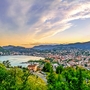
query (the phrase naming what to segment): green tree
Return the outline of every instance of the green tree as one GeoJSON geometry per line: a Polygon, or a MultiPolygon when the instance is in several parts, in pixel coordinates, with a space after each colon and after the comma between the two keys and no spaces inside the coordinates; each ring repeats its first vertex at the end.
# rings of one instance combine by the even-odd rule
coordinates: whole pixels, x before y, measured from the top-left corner
{"type": "Polygon", "coordinates": [[[26,69],[23,70],[22,68],[14,67],[7,69],[6,68],[3,64],[0,63],[0,90],[47,90],[47,88],[46,84],[43,80],[38,77],[34,75],[31,75],[27,69],[25,70],[26,69]]]}
{"type": "Polygon", "coordinates": [[[11,65],[9,60],[8,59],[7,61],[3,61],[3,63],[8,69],[11,65]]]}
{"type": "Polygon", "coordinates": [[[0,62],[0,90],[5,90],[5,88],[3,84],[5,79],[7,78],[8,73],[6,67],[2,64],[0,62]]]}
{"type": "Polygon", "coordinates": [[[63,70],[63,66],[61,65],[59,65],[56,69],[56,73],[59,74],[61,74],[63,70]]]}
{"type": "Polygon", "coordinates": [[[51,63],[48,63],[48,62],[44,64],[44,66],[42,70],[46,72],[50,72],[53,71],[53,67],[52,67],[51,63]]]}
{"type": "Polygon", "coordinates": [[[49,74],[47,79],[48,87],[49,90],[54,90],[56,81],[56,76],[54,72],[50,72],[50,74],[49,74]]]}
{"type": "Polygon", "coordinates": [[[2,83],[2,82],[7,76],[7,72],[6,67],[2,64],[0,62],[0,83],[2,83]]]}

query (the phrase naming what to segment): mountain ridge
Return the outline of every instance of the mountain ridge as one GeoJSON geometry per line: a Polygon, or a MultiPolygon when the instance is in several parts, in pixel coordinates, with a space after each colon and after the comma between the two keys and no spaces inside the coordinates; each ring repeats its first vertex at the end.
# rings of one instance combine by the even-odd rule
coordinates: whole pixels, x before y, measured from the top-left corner
{"type": "Polygon", "coordinates": [[[81,42],[83,43],[79,42],[75,43],[64,44],[60,44],[52,45],[53,44],[49,45],[41,45],[35,46],[31,48],[27,48],[20,46],[9,45],[7,46],[2,46],[2,48],[6,50],[17,51],[23,51],[36,50],[49,50],[61,48],[61,47],[66,48],[66,47],[71,48],[84,49],[89,49],[90,51],[90,41],[86,42],[81,42]]]}

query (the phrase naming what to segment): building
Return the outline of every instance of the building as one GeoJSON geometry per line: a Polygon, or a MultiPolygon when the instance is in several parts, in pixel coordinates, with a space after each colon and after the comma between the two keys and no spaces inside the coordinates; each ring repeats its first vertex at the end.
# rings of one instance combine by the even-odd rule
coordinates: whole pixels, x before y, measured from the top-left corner
{"type": "Polygon", "coordinates": [[[28,69],[31,71],[35,71],[33,72],[37,71],[37,65],[35,64],[33,65],[28,65],[28,69]]]}

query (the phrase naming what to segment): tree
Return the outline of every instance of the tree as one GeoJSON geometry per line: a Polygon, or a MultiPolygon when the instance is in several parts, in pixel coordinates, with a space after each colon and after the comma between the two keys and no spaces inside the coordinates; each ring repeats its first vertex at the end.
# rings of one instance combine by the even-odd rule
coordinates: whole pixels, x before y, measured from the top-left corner
{"type": "Polygon", "coordinates": [[[56,69],[56,73],[59,74],[61,74],[63,70],[63,66],[61,65],[59,65],[56,69]]]}
{"type": "Polygon", "coordinates": [[[47,90],[47,88],[46,84],[43,80],[36,76],[30,74],[28,70],[27,69],[25,70],[21,69],[23,68],[14,67],[7,69],[6,68],[3,64],[0,63],[0,90],[47,90]]]}
{"type": "Polygon", "coordinates": [[[45,60],[49,60],[51,62],[53,62],[54,59],[52,58],[47,57],[49,58],[45,58],[45,60]]]}
{"type": "Polygon", "coordinates": [[[11,65],[9,60],[8,59],[7,61],[3,61],[3,63],[8,69],[11,65]]]}
{"type": "Polygon", "coordinates": [[[55,90],[54,87],[55,89],[56,77],[55,73],[51,71],[50,74],[49,74],[47,79],[48,87],[49,90],[55,90]]]}
{"type": "Polygon", "coordinates": [[[7,77],[8,73],[6,67],[2,64],[0,62],[0,90],[6,90],[4,86],[4,81],[7,77]]]}
{"type": "Polygon", "coordinates": [[[2,82],[7,76],[7,71],[6,67],[2,64],[0,62],[0,83],[2,83],[2,82]]]}
{"type": "Polygon", "coordinates": [[[51,64],[52,63],[47,63],[49,62],[45,63],[43,69],[42,70],[46,72],[49,72],[53,70],[53,68],[51,64]]]}
{"type": "Polygon", "coordinates": [[[83,81],[83,75],[82,71],[84,71],[80,68],[79,67],[77,71],[78,73],[78,77],[77,75],[78,81],[78,89],[81,90],[82,90],[83,84],[84,79],[83,81]]]}

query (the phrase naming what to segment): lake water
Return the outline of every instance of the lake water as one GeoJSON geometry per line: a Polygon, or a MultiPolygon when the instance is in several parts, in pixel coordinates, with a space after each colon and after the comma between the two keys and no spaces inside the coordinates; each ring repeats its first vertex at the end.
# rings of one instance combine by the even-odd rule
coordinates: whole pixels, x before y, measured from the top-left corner
{"type": "Polygon", "coordinates": [[[41,57],[30,56],[18,55],[15,56],[0,56],[0,62],[2,62],[8,60],[10,61],[12,67],[13,66],[20,66],[27,67],[29,65],[25,63],[23,65],[22,62],[26,62],[30,60],[36,60],[45,59],[41,57]]]}

